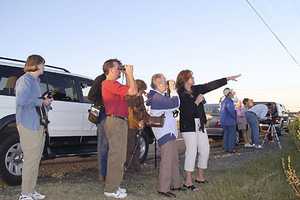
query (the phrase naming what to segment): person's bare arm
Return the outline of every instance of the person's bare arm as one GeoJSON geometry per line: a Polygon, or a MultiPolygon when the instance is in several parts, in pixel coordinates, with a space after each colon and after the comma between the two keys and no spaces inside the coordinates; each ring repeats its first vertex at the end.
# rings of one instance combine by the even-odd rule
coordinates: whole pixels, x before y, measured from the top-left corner
{"type": "Polygon", "coordinates": [[[125,69],[126,79],[128,83],[127,84],[129,87],[127,95],[133,96],[137,94],[138,90],[137,92],[137,87],[134,79],[133,72],[133,65],[125,65],[125,69]]]}
{"type": "Polygon", "coordinates": [[[238,78],[241,77],[241,74],[237,74],[239,75],[230,76],[226,78],[228,82],[229,81],[237,81],[238,78]]]}

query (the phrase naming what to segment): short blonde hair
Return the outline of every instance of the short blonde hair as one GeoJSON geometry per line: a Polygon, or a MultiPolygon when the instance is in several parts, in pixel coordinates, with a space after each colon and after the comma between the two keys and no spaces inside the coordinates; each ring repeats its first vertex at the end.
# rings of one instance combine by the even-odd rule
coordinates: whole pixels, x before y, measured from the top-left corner
{"type": "Polygon", "coordinates": [[[24,67],[24,72],[34,72],[39,70],[38,65],[43,64],[45,64],[45,60],[42,56],[38,55],[32,55],[28,56],[28,57],[26,61],[26,63],[24,67]]]}
{"type": "Polygon", "coordinates": [[[156,73],[158,74],[154,74],[151,79],[151,88],[156,89],[157,88],[156,81],[158,79],[159,79],[163,77],[163,74],[161,73],[156,73]]]}

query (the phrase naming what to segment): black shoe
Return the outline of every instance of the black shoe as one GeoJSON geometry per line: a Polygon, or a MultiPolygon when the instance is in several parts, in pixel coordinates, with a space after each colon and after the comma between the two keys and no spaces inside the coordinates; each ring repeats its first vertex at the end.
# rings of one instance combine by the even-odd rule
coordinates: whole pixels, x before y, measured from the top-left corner
{"type": "Polygon", "coordinates": [[[176,195],[170,192],[164,193],[166,192],[159,192],[157,193],[165,197],[172,198],[176,198],[176,195]]]}
{"type": "Polygon", "coordinates": [[[171,188],[172,191],[187,191],[187,189],[183,187],[178,187],[180,188],[171,188]]]}
{"type": "Polygon", "coordinates": [[[197,188],[193,185],[188,186],[184,184],[183,187],[194,192],[200,190],[197,188]]]}
{"type": "Polygon", "coordinates": [[[176,195],[175,194],[171,192],[168,192],[166,193],[170,195],[174,198],[176,198],[176,195]]]}
{"type": "Polygon", "coordinates": [[[201,184],[205,184],[210,183],[206,180],[200,181],[199,180],[195,180],[196,183],[201,184]]]}

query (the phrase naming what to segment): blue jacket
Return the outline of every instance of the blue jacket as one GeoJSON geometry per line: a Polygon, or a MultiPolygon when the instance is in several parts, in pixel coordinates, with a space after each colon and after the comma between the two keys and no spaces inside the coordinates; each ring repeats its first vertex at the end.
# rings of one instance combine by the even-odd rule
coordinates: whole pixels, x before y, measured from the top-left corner
{"type": "Polygon", "coordinates": [[[24,75],[20,77],[17,81],[15,91],[16,89],[16,123],[19,124],[28,129],[36,131],[40,129],[41,128],[40,119],[38,114],[36,110],[36,107],[40,107],[42,104],[42,99],[40,99],[41,95],[41,89],[39,84],[40,82],[39,78],[35,78],[31,75],[29,73],[25,73],[24,75]]]}
{"type": "Polygon", "coordinates": [[[227,126],[233,126],[237,124],[237,116],[234,103],[232,99],[228,97],[227,97],[222,101],[221,106],[221,123],[222,127],[227,126]]]}

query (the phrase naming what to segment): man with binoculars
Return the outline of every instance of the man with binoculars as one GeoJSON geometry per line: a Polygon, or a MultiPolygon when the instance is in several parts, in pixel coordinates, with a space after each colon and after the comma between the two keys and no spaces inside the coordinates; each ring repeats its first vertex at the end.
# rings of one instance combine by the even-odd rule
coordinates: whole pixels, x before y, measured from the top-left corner
{"type": "Polygon", "coordinates": [[[109,147],[108,158],[108,167],[104,191],[104,195],[108,197],[119,198],[123,198],[127,197],[127,190],[119,187],[122,181],[124,172],[124,164],[126,160],[128,127],[128,105],[125,96],[132,96],[137,94],[137,89],[133,74],[133,65],[123,65],[118,59],[110,59],[105,62],[103,66],[103,70],[106,76],[106,80],[102,84],[102,96],[106,114],[107,116],[104,126],[109,147]],[[125,85],[120,84],[117,80],[121,77],[121,73],[125,73],[127,84],[125,85]]]}

